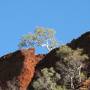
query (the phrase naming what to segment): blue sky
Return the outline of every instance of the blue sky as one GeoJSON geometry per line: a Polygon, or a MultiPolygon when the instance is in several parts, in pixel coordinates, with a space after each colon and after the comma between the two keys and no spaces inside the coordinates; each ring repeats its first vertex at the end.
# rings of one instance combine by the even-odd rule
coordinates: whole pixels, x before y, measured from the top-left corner
{"type": "Polygon", "coordinates": [[[52,28],[56,30],[57,34],[56,33],[57,38],[60,42],[64,44],[71,41],[73,38],[77,38],[79,36],[83,33],[90,30],[90,0],[0,0],[0,56],[1,56],[10,52],[12,52],[18,49],[17,45],[21,36],[29,32],[33,32],[35,28],[35,27],[40,26],[52,28]]]}

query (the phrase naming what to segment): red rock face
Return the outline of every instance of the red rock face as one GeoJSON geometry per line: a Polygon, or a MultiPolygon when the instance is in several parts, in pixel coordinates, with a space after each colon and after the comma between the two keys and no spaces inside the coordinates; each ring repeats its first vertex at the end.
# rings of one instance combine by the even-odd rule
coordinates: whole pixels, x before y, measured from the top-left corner
{"type": "Polygon", "coordinates": [[[80,87],[80,90],[90,90],[90,80],[85,80],[87,81],[83,82],[82,87],[80,87]]]}
{"type": "Polygon", "coordinates": [[[20,89],[21,90],[26,90],[26,89],[31,81],[34,75],[36,63],[35,58],[35,54],[33,49],[30,49],[26,51],[23,51],[23,55],[25,56],[25,61],[24,59],[23,67],[21,71],[19,76],[17,77],[19,81],[20,89]]]}
{"type": "Polygon", "coordinates": [[[23,50],[21,51],[17,51],[14,53],[9,54],[0,58],[0,90],[15,90],[13,89],[18,90],[27,90],[27,88],[31,81],[33,77],[35,72],[35,68],[37,64],[40,60],[44,58],[44,55],[35,55],[35,51],[32,47],[32,49],[23,50]]]}
{"type": "MultiPolygon", "coordinates": [[[[36,55],[35,56],[35,51],[32,47],[31,49],[23,50],[19,50],[13,53],[11,53],[0,58],[0,90],[27,90],[28,84],[29,86],[35,73],[35,68],[37,69],[41,69],[41,68],[54,66],[55,62],[58,58],[53,54],[55,54],[55,50],[58,50],[56,49],[52,50],[49,54],[46,55],[48,56],[42,55],[44,54],[36,55]]],[[[90,32],[88,32],[86,33],[77,39],[72,41],[72,42],[68,44],[68,45],[74,49],[79,48],[83,48],[85,53],[87,53],[90,58],[90,32]]],[[[90,71],[90,62],[87,66],[87,70],[90,71]]],[[[90,80],[88,83],[88,86],[90,86],[90,80]]],[[[87,89],[82,89],[85,90],[89,90],[87,89]]],[[[88,75],[90,76],[90,72],[88,75]]],[[[86,85],[85,83],[82,85],[86,85]]]]}

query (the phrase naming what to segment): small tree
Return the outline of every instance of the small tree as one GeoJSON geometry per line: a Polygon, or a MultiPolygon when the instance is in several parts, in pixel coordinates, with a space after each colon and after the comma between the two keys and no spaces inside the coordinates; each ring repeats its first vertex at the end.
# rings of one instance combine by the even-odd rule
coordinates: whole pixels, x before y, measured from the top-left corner
{"type": "Polygon", "coordinates": [[[58,46],[58,42],[55,37],[55,31],[52,29],[45,28],[39,27],[37,28],[36,28],[33,34],[27,34],[22,37],[20,42],[19,45],[20,48],[25,47],[36,47],[37,46],[46,47],[49,52],[51,50],[58,46]]]}
{"type": "Polygon", "coordinates": [[[67,86],[72,89],[72,90],[76,88],[77,86],[78,85],[79,85],[82,79],[81,78],[81,74],[80,76],[81,72],[81,68],[83,67],[83,61],[87,59],[88,59],[87,55],[81,53],[83,52],[82,49],[72,50],[70,47],[66,46],[61,46],[58,50],[57,52],[56,50],[56,54],[60,59],[60,60],[56,62],[56,70],[61,74],[62,84],[67,85],[65,86],[69,85],[67,86]]]}

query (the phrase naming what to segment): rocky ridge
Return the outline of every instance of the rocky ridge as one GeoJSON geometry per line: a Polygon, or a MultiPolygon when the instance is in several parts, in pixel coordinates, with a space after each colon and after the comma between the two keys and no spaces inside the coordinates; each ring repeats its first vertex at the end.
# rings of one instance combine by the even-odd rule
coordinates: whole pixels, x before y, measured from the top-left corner
{"type": "MultiPolygon", "coordinates": [[[[37,71],[41,69],[41,68],[54,66],[55,61],[59,59],[55,56],[55,52],[58,48],[55,49],[50,52],[46,55],[42,54],[36,55],[35,53],[35,49],[33,48],[30,49],[23,50],[19,50],[13,53],[8,54],[0,58],[0,90],[28,90],[26,89],[30,90],[32,89],[26,87],[30,86],[30,84],[33,79],[36,72],[37,71]]],[[[82,35],[78,38],[73,40],[69,43],[67,45],[74,49],[78,48],[82,48],[84,51],[84,53],[88,54],[88,55],[90,59],[90,32],[86,32],[86,33],[82,35]]],[[[90,90],[90,80],[85,80],[87,81],[83,82],[82,87],[81,85],[80,90],[90,90]]],[[[86,67],[87,72],[88,70],[88,75],[86,76],[90,77],[90,61],[89,59],[86,67]]]]}

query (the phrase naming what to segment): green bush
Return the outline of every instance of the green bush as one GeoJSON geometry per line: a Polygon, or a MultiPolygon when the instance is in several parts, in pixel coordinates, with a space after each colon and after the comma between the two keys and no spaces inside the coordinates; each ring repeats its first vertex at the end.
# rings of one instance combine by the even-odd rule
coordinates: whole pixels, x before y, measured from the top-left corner
{"type": "Polygon", "coordinates": [[[81,74],[81,70],[83,67],[83,63],[87,58],[88,60],[88,56],[85,54],[83,54],[83,50],[81,49],[73,50],[69,47],[65,45],[66,46],[62,46],[56,51],[56,55],[59,59],[56,63],[56,69],[60,74],[62,79],[61,83],[62,81],[62,85],[64,85],[68,88],[74,89],[81,83],[82,79],[81,74]]]}
{"type": "Polygon", "coordinates": [[[57,85],[58,80],[60,80],[60,78],[61,78],[59,73],[56,73],[54,69],[52,68],[45,68],[43,69],[42,69],[40,74],[39,75],[38,77],[37,75],[37,81],[36,79],[33,83],[33,86],[34,90],[63,90],[63,87],[62,89],[60,85],[57,85]]]}

